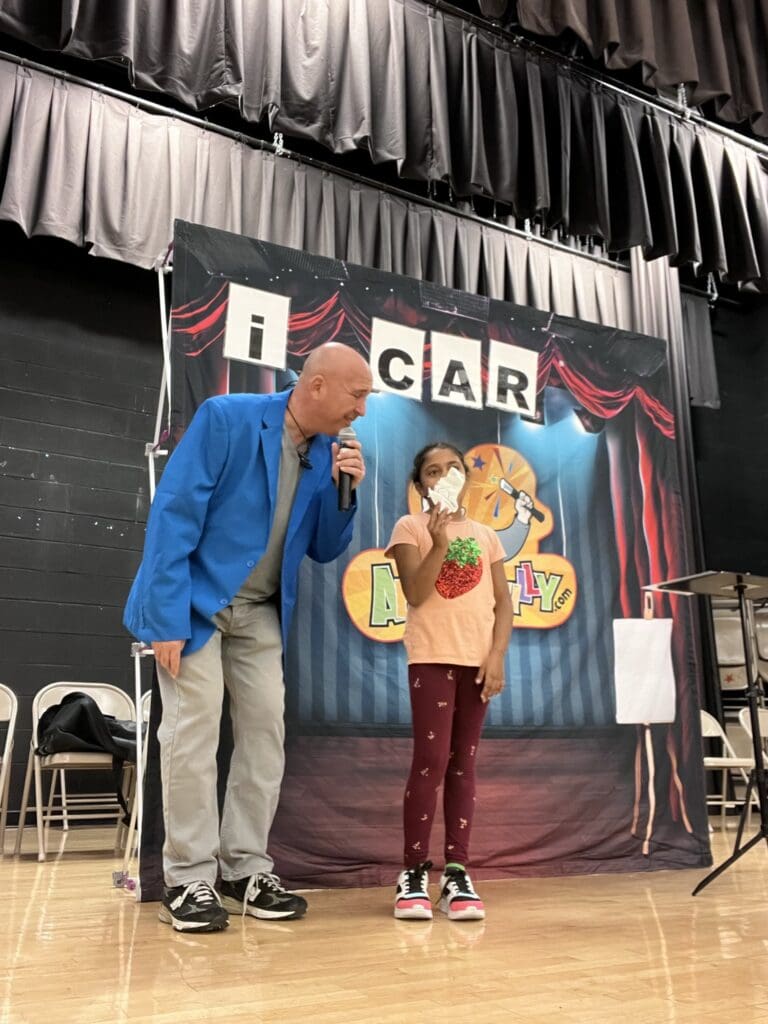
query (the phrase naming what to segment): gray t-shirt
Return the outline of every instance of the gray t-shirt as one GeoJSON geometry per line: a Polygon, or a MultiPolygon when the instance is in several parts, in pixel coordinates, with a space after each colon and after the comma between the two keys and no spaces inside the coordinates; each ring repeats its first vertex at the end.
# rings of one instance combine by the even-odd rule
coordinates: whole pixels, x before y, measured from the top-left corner
{"type": "Polygon", "coordinates": [[[271,532],[263,555],[232,601],[232,605],[247,602],[263,602],[269,600],[279,588],[285,539],[289,520],[301,472],[297,451],[284,424],[276,501],[271,532]]]}

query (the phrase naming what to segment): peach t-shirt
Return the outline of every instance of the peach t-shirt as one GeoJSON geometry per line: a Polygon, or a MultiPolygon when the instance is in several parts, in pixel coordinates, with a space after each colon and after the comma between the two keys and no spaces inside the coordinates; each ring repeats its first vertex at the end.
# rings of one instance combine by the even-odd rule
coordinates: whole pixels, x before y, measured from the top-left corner
{"type": "MultiPolygon", "coordinates": [[[[490,651],[493,636],[495,601],[490,564],[505,558],[505,552],[494,530],[470,519],[459,522],[450,521],[447,526],[449,548],[433,591],[426,600],[416,607],[408,606],[404,641],[409,663],[433,663],[478,666],[484,662],[490,651]]],[[[391,558],[394,545],[405,544],[416,546],[422,560],[432,548],[432,540],[427,529],[428,513],[403,516],[395,525],[385,554],[391,558]]]]}

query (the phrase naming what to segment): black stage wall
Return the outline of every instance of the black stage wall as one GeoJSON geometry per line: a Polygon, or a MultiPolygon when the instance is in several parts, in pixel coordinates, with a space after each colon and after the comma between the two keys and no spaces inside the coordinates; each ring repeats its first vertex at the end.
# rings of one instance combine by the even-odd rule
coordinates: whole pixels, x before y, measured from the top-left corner
{"type": "Polygon", "coordinates": [[[105,681],[133,691],[130,639],[121,626],[121,609],[140,556],[148,502],[144,443],[152,439],[161,366],[161,349],[156,275],[121,263],[96,259],[67,242],[45,238],[28,240],[15,225],[1,223],[0,248],[3,254],[0,281],[0,680],[20,696],[10,807],[18,810],[29,742],[32,695],[45,684],[59,680],[105,681]]]}
{"type": "Polygon", "coordinates": [[[721,404],[721,409],[692,408],[692,421],[706,565],[712,569],[731,569],[768,575],[768,303],[763,300],[740,309],[721,305],[716,308],[713,319],[713,336],[721,404]]]}

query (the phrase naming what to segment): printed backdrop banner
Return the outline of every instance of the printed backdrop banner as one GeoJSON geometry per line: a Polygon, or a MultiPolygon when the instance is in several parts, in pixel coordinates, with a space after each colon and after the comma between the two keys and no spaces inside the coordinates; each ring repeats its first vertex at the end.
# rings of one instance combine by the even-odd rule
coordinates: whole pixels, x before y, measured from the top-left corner
{"type": "MultiPolygon", "coordinates": [[[[413,455],[430,440],[447,440],[464,450],[470,470],[468,515],[495,528],[502,543],[516,624],[506,661],[507,686],[490,706],[480,756],[473,862],[478,877],[705,865],[710,862],[697,718],[699,667],[691,610],[683,598],[657,597],[656,615],[673,618],[674,722],[618,722],[613,621],[640,616],[643,584],[683,575],[686,521],[678,480],[676,432],[666,343],[178,221],[174,252],[172,332],[172,445],[205,397],[230,391],[266,391],[291,387],[308,352],[330,339],[349,345],[369,360],[376,389],[356,427],[368,464],[351,548],[333,565],[303,564],[293,634],[285,657],[288,721],[287,772],[272,841],[277,870],[293,881],[315,884],[376,884],[392,881],[401,864],[400,801],[409,763],[409,707],[403,634],[406,610],[394,563],[383,555],[396,518],[421,506],[409,479],[413,455]],[[534,499],[530,520],[515,508],[519,490],[534,499]]],[[[432,853],[438,861],[442,833],[437,822],[432,853]]]]}

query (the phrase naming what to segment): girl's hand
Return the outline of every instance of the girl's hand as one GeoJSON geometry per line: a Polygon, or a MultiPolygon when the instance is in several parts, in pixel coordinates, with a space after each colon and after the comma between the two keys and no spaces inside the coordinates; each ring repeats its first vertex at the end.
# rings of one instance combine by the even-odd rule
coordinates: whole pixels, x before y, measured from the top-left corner
{"type": "Polygon", "coordinates": [[[449,511],[442,509],[428,498],[430,506],[429,516],[427,524],[427,528],[435,548],[443,551],[447,550],[449,544],[449,540],[447,535],[446,526],[451,517],[451,513],[449,511]]]}
{"type": "Polygon", "coordinates": [[[475,680],[477,685],[484,684],[481,694],[481,701],[487,702],[502,691],[505,685],[504,670],[504,657],[502,653],[492,651],[479,670],[475,680]]]}

